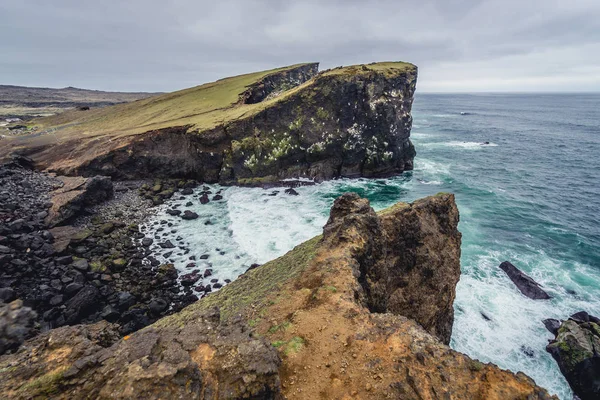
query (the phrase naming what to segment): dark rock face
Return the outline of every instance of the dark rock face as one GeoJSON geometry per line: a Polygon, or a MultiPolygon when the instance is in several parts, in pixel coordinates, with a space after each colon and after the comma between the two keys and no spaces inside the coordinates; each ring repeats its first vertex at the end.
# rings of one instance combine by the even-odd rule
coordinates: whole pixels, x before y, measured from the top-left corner
{"type": "Polygon", "coordinates": [[[498,266],[503,270],[522,293],[526,296],[532,299],[550,299],[550,296],[541,288],[539,284],[530,277],[521,271],[509,262],[505,261],[498,266]]]}
{"type": "MultiPolygon", "coordinates": [[[[415,150],[409,139],[412,122],[411,110],[417,77],[416,67],[385,72],[364,66],[346,68],[339,73],[325,72],[314,77],[310,85],[278,101],[249,118],[243,118],[198,134],[190,134],[187,127],[171,127],[148,133],[122,147],[68,172],[88,176],[102,173],[121,179],[186,177],[208,182],[257,186],[278,182],[287,178],[307,177],[318,181],[342,177],[367,177],[388,176],[412,169],[415,150]]],[[[264,87],[246,98],[258,102],[270,89],[265,88],[271,84],[261,83],[264,87]]]]}
{"type": "Polygon", "coordinates": [[[247,329],[239,320],[224,324],[220,324],[218,310],[195,315],[193,323],[187,323],[183,326],[154,326],[118,341],[115,327],[105,322],[92,325],[60,328],[39,336],[20,353],[0,360],[0,367],[4,372],[0,376],[0,387],[4,393],[21,385],[15,384],[24,379],[44,383],[27,385],[21,393],[22,398],[44,397],[50,390],[57,397],[72,398],[162,399],[166,398],[213,399],[281,399],[279,372],[280,360],[275,349],[264,339],[252,337],[247,329]],[[65,347],[70,350],[64,357],[50,357],[55,350],[65,347]],[[36,363],[26,362],[34,353],[43,361],[36,363]],[[52,379],[42,379],[54,370],[62,371],[52,379]],[[8,364],[15,367],[4,369],[8,364]]]}
{"type": "Polygon", "coordinates": [[[584,312],[580,312],[563,322],[557,332],[555,338],[546,348],[559,365],[561,371],[576,395],[583,400],[600,399],[600,320],[584,312]]]}
{"type": "Polygon", "coordinates": [[[289,70],[282,73],[270,75],[248,88],[242,95],[240,101],[246,104],[253,104],[261,102],[270,97],[274,97],[283,92],[299,85],[314,77],[318,72],[318,63],[313,63],[289,70]]]}
{"type": "Polygon", "coordinates": [[[22,301],[17,300],[8,304],[4,304],[0,303],[0,355],[12,350],[16,350],[24,340],[28,338],[35,332],[34,325],[36,318],[36,313],[28,307],[24,307],[22,301]]]}
{"type": "Polygon", "coordinates": [[[352,75],[321,74],[315,78],[314,90],[299,93],[258,114],[250,120],[233,123],[226,130],[234,139],[228,151],[224,152],[224,163],[219,174],[220,182],[253,185],[301,176],[321,180],[325,180],[339,177],[380,176],[392,175],[411,169],[415,151],[409,137],[412,124],[411,109],[416,81],[416,70],[391,76],[368,70],[352,75]]]}
{"type": "Polygon", "coordinates": [[[323,234],[324,239],[332,248],[344,242],[365,243],[356,247],[354,256],[357,261],[354,272],[361,286],[358,295],[372,312],[389,312],[413,319],[447,345],[450,341],[454,314],[453,307],[455,288],[460,276],[460,253],[461,235],[457,229],[459,217],[453,194],[443,194],[408,204],[398,204],[383,215],[377,215],[366,200],[353,193],[346,193],[335,201],[323,234]]]}

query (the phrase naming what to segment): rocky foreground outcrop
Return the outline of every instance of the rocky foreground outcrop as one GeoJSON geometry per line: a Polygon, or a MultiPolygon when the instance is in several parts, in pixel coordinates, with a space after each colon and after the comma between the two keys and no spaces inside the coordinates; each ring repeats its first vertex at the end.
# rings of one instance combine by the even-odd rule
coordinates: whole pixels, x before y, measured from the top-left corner
{"type": "Polygon", "coordinates": [[[106,175],[121,179],[167,177],[172,178],[186,177],[209,183],[214,182],[245,185],[261,185],[301,177],[323,180],[339,177],[369,177],[391,175],[412,169],[415,150],[409,139],[412,123],[411,110],[418,70],[413,64],[399,63],[379,63],[338,68],[318,73],[318,64],[304,64],[268,71],[229,78],[205,85],[136,102],[83,113],[73,113],[38,121],[38,133],[5,140],[0,151],[0,159],[12,153],[28,155],[36,162],[37,167],[68,175],[106,175]]]}
{"type": "Polygon", "coordinates": [[[524,374],[504,371],[491,364],[483,364],[450,349],[441,341],[447,341],[452,323],[450,313],[459,271],[460,234],[457,230],[458,216],[453,195],[442,194],[409,204],[399,204],[377,215],[366,201],[354,195],[345,195],[336,201],[322,236],[307,241],[282,257],[250,271],[231,284],[179,312],[119,340],[112,326],[104,322],[86,326],[64,327],[41,335],[25,344],[18,354],[0,357],[0,389],[7,398],[28,398],[37,397],[68,398],[319,399],[374,399],[391,398],[414,399],[547,399],[552,398],[524,374]]]}
{"type": "Polygon", "coordinates": [[[567,320],[562,322],[555,333],[555,339],[548,344],[547,350],[557,362],[561,371],[566,378],[574,393],[583,400],[600,399],[600,319],[584,312],[580,312],[573,315],[567,320]]]}

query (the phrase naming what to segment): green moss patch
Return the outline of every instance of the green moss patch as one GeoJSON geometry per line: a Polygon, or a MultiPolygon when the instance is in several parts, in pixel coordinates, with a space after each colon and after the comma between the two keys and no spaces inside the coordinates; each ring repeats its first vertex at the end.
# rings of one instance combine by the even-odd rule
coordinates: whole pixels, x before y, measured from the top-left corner
{"type": "Polygon", "coordinates": [[[189,306],[177,314],[162,319],[157,322],[157,326],[181,325],[196,312],[208,310],[217,307],[221,310],[221,320],[226,320],[233,315],[243,313],[247,307],[253,306],[259,309],[265,305],[268,296],[290,280],[298,276],[305,268],[316,253],[321,236],[318,236],[303,243],[281,257],[248,272],[230,284],[220,290],[189,306]]]}

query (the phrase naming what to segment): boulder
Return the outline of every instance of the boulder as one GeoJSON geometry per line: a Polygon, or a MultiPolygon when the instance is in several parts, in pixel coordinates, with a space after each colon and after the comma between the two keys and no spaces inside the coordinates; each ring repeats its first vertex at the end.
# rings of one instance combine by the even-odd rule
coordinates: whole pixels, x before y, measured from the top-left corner
{"type": "Polygon", "coordinates": [[[567,380],[573,391],[581,400],[590,400],[600,398],[600,355],[598,351],[600,347],[600,327],[598,319],[584,312],[580,312],[563,322],[557,332],[555,338],[546,348],[556,361],[561,371],[567,380]]]}
{"type": "Polygon", "coordinates": [[[197,213],[194,212],[189,210],[185,210],[183,214],[182,216],[181,214],[181,218],[185,220],[193,220],[198,218],[199,217],[197,213]]]}
{"type": "Polygon", "coordinates": [[[97,309],[100,304],[99,300],[100,296],[99,290],[95,287],[90,285],[84,287],[74,296],[70,300],[65,303],[66,308],[64,312],[65,318],[67,324],[74,324],[79,322],[97,309]]]}
{"type": "Polygon", "coordinates": [[[37,317],[36,313],[30,307],[24,307],[22,300],[16,300],[8,304],[0,304],[0,355],[12,350],[17,349],[21,344],[26,339],[34,332],[34,324],[37,317]]]}
{"type": "Polygon", "coordinates": [[[556,319],[546,319],[542,321],[547,330],[551,332],[552,334],[557,335],[559,329],[562,322],[556,319]]]}
{"type": "Polygon", "coordinates": [[[159,246],[166,249],[175,248],[175,245],[169,240],[167,240],[164,242],[159,243],[159,246]]]}
{"type": "Polygon", "coordinates": [[[57,177],[62,181],[63,186],[51,193],[51,199],[52,205],[46,218],[46,223],[50,226],[55,226],[60,225],[71,219],[80,215],[86,207],[93,206],[113,197],[113,185],[110,177],[102,176],[95,176],[90,178],[78,177],[57,177]]]}
{"type": "Polygon", "coordinates": [[[524,295],[532,299],[548,299],[552,298],[541,288],[541,286],[530,277],[521,271],[508,261],[504,261],[499,266],[508,276],[521,292],[524,295]]]}
{"type": "Polygon", "coordinates": [[[12,288],[8,287],[3,287],[5,288],[0,288],[0,302],[8,303],[9,302],[13,301],[16,297],[15,291],[12,288]]]}

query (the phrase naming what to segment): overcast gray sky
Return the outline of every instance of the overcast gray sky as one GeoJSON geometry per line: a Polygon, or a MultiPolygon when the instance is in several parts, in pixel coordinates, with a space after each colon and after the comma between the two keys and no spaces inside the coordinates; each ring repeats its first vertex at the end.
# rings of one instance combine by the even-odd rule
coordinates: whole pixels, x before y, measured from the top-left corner
{"type": "Polygon", "coordinates": [[[59,87],[70,86],[107,90],[134,91],[170,91],[203,83],[227,76],[306,61],[321,61],[321,68],[385,60],[411,61],[419,66],[418,91],[600,91],[600,0],[379,0],[375,1],[341,0],[294,1],[276,0],[92,0],[1,0],[0,5],[0,84],[59,87]]]}

